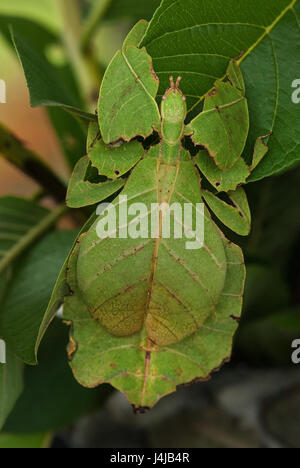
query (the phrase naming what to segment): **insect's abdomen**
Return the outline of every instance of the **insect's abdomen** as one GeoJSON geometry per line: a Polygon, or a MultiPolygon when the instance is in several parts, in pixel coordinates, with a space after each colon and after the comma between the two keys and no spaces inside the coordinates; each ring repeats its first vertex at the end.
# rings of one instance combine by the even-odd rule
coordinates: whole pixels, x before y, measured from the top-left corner
{"type": "MultiPolygon", "coordinates": [[[[115,238],[98,239],[95,223],[83,241],[80,251],[77,267],[78,284],[83,298],[93,316],[113,335],[126,336],[143,331],[151,341],[159,345],[166,345],[177,342],[199,329],[206,319],[213,313],[224,285],[226,273],[226,261],[222,238],[206,212],[204,248],[189,251],[186,247],[187,238],[174,238],[174,218],[171,214],[171,237],[166,239],[162,236],[166,220],[162,211],[159,215],[155,239],[149,235],[145,238],[115,238]]],[[[193,206],[193,219],[196,215],[196,203],[201,201],[199,180],[191,161],[181,162],[176,166],[168,166],[158,163],[158,159],[149,157],[139,163],[133,172],[122,194],[128,196],[128,209],[130,213],[134,203],[142,203],[146,205],[146,211],[150,213],[155,203],[165,202],[182,204],[190,202],[193,206]]],[[[116,207],[120,201],[119,197],[114,203],[116,207]]],[[[149,234],[151,224],[149,215],[149,234]]],[[[181,222],[180,218],[175,223],[181,222]]]]}

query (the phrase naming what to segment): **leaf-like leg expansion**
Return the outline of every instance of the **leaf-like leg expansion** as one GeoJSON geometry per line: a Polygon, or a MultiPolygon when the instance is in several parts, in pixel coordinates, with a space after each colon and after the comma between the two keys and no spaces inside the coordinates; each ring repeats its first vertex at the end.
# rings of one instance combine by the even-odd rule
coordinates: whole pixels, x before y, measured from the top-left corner
{"type": "Polygon", "coordinates": [[[214,214],[219,218],[222,223],[238,234],[244,236],[249,234],[251,227],[251,215],[248,202],[247,197],[243,188],[239,187],[236,191],[231,191],[227,194],[232,203],[232,205],[227,204],[227,203],[211,193],[210,191],[204,190],[202,192],[203,197],[214,214]]]}
{"type": "Polygon", "coordinates": [[[227,170],[233,167],[241,155],[244,150],[249,130],[249,116],[247,100],[244,94],[244,82],[239,67],[235,62],[231,62],[228,69],[228,73],[230,82],[216,82],[214,91],[206,96],[203,110],[204,111],[192,120],[185,130],[185,135],[190,135],[195,144],[204,146],[207,150],[217,166],[222,170],[227,170]]]}
{"type": "Polygon", "coordinates": [[[245,183],[250,174],[250,170],[242,158],[239,158],[233,167],[227,170],[220,170],[215,164],[213,160],[209,155],[206,150],[201,150],[198,154],[195,159],[198,167],[211,184],[211,185],[215,187],[218,192],[227,192],[232,190],[236,190],[237,186],[241,184],[245,183]]]}
{"type": "Polygon", "coordinates": [[[262,160],[267,153],[269,149],[267,145],[266,146],[263,140],[269,136],[271,134],[257,138],[254,149],[253,157],[251,166],[250,167],[251,172],[262,160]]]}
{"type": "Polygon", "coordinates": [[[160,129],[160,114],[155,99],[158,91],[159,81],[153,70],[152,60],[145,48],[139,50],[138,46],[147,26],[147,22],[141,20],[134,28],[127,37],[121,50],[115,56],[106,71],[100,90],[98,114],[102,138],[106,144],[113,143],[119,140],[129,141],[138,135],[145,137],[151,135],[154,129],[160,129]]]}
{"type": "Polygon", "coordinates": [[[144,150],[140,143],[135,140],[117,147],[111,147],[104,144],[102,140],[99,140],[93,147],[88,155],[93,167],[97,168],[99,175],[103,175],[112,179],[116,179],[127,173],[143,156],[144,150]]]}
{"type": "Polygon", "coordinates": [[[244,79],[240,67],[237,62],[234,59],[230,61],[227,71],[227,76],[231,84],[236,88],[244,95],[245,95],[245,91],[246,92],[244,79]]]}
{"type": "Polygon", "coordinates": [[[69,184],[66,201],[68,206],[72,208],[78,208],[95,204],[101,202],[120,190],[125,185],[125,180],[121,179],[113,181],[114,180],[107,180],[101,183],[92,183],[85,179],[88,169],[90,165],[90,161],[87,156],[85,156],[79,160],[75,167],[71,178],[69,184]]]}

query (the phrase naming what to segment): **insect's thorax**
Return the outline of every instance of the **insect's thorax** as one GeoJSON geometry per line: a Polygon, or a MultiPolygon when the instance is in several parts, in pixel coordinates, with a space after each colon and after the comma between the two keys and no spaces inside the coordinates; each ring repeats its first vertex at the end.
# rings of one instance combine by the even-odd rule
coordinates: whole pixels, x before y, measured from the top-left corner
{"type": "Polygon", "coordinates": [[[161,163],[173,165],[179,160],[181,147],[181,141],[184,135],[184,123],[187,111],[185,98],[179,88],[180,79],[178,79],[175,85],[171,77],[171,87],[168,89],[163,97],[161,107],[161,163]]]}

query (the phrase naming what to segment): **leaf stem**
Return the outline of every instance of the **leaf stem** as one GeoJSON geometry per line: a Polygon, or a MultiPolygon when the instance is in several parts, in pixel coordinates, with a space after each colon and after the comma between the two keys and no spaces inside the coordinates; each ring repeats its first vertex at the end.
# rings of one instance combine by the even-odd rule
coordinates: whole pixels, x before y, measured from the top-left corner
{"type": "Polygon", "coordinates": [[[98,80],[94,73],[91,73],[91,69],[81,51],[80,43],[81,29],[81,19],[80,8],[78,0],[57,0],[59,8],[61,12],[63,23],[63,39],[68,56],[83,99],[87,106],[87,110],[94,111],[94,97],[99,86],[98,80]]]}
{"type": "Polygon", "coordinates": [[[66,193],[66,187],[56,174],[33,152],[27,149],[21,141],[8,130],[4,126],[0,125],[0,155],[27,175],[33,179],[51,195],[56,201],[61,202],[65,201],[66,193]]]}
{"type": "Polygon", "coordinates": [[[26,235],[22,237],[20,241],[16,243],[14,247],[4,256],[0,262],[0,274],[36,240],[45,233],[56,223],[58,219],[68,211],[68,208],[64,205],[60,205],[57,209],[51,212],[41,220],[38,224],[28,231],[26,235]]]}
{"type": "Polygon", "coordinates": [[[112,0],[97,0],[94,4],[88,16],[85,24],[83,30],[81,38],[81,47],[83,51],[86,51],[89,47],[90,42],[92,37],[100,23],[107,11],[111,4],[112,0]]]}

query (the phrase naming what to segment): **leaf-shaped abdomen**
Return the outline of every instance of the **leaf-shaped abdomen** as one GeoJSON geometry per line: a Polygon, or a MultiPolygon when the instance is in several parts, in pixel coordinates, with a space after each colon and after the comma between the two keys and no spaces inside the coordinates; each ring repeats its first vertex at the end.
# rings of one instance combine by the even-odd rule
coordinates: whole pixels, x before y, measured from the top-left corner
{"type": "MultiPolygon", "coordinates": [[[[209,316],[213,314],[224,286],[226,274],[226,259],[223,242],[220,233],[205,211],[205,240],[203,248],[189,251],[186,247],[187,238],[183,237],[178,239],[171,234],[170,238],[162,238],[163,217],[157,238],[150,237],[134,239],[129,236],[125,238],[99,238],[96,231],[97,223],[91,228],[82,242],[77,265],[77,278],[82,297],[94,318],[98,320],[112,335],[125,336],[144,331],[149,339],[157,345],[166,345],[178,342],[198,329],[209,316]]],[[[114,206],[119,207],[122,202],[121,196],[127,195],[128,204],[127,211],[131,209],[134,203],[143,203],[146,207],[146,212],[150,213],[154,204],[164,202],[184,204],[191,203],[195,212],[196,206],[201,200],[199,178],[190,160],[167,166],[157,159],[149,157],[140,162],[133,171],[121,195],[114,201],[114,206]]],[[[117,227],[120,222],[117,216],[117,227]]]]}

